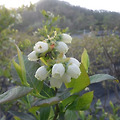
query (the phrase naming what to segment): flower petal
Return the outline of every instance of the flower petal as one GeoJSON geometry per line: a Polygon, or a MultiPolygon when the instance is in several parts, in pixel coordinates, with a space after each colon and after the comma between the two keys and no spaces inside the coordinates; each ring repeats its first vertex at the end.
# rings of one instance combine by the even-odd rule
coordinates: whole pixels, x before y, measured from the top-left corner
{"type": "Polygon", "coordinates": [[[68,83],[71,82],[71,78],[70,75],[69,75],[65,73],[62,77],[63,78],[61,78],[64,83],[68,83]]]}
{"type": "Polygon", "coordinates": [[[42,80],[41,81],[46,79],[48,74],[48,71],[47,71],[45,66],[40,66],[42,67],[38,68],[35,74],[35,76],[38,80],[42,80]]]}
{"type": "Polygon", "coordinates": [[[62,41],[66,43],[71,43],[72,39],[72,37],[70,35],[66,34],[62,34],[62,41]]]}
{"type": "Polygon", "coordinates": [[[59,64],[54,64],[52,68],[52,77],[57,78],[58,79],[62,77],[65,71],[65,69],[62,63],[57,63],[59,64]]]}
{"type": "Polygon", "coordinates": [[[80,68],[75,64],[70,64],[72,65],[68,65],[68,68],[66,73],[72,77],[73,78],[77,79],[78,77],[81,73],[80,68]]]}
{"type": "Polygon", "coordinates": [[[38,53],[43,53],[47,51],[48,49],[48,44],[44,42],[40,42],[40,41],[36,43],[34,47],[34,50],[38,53]]]}
{"type": "Polygon", "coordinates": [[[35,51],[32,51],[28,56],[28,60],[33,61],[37,61],[38,59],[38,58],[35,51]]]}
{"type": "Polygon", "coordinates": [[[80,62],[76,59],[71,57],[68,63],[69,64],[73,64],[73,63],[77,65],[79,68],[80,66],[80,62]]]}
{"type": "Polygon", "coordinates": [[[56,46],[56,50],[60,52],[61,53],[65,53],[63,54],[67,53],[68,49],[69,49],[67,45],[63,42],[58,42],[58,45],[56,46]]]}
{"type": "Polygon", "coordinates": [[[50,79],[50,83],[51,87],[53,87],[60,88],[62,84],[62,83],[61,79],[51,78],[50,79]]]}

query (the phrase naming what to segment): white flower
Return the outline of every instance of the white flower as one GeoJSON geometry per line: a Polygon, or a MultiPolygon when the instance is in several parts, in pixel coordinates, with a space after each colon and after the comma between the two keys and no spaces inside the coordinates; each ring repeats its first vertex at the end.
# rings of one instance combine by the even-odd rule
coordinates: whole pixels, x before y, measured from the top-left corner
{"type": "Polygon", "coordinates": [[[77,65],[79,68],[80,66],[80,62],[76,59],[71,57],[68,63],[69,64],[73,64],[73,63],[77,65]]]}
{"type": "Polygon", "coordinates": [[[77,79],[78,77],[81,73],[80,68],[75,64],[70,64],[72,65],[68,65],[68,68],[66,73],[73,78],[77,79]]]}
{"type": "Polygon", "coordinates": [[[38,80],[42,80],[41,81],[46,79],[48,74],[48,71],[47,71],[45,66],[40,66],[42,67],[38,68],[35,74],[35,76],[38,80]]]}
{"type": "Polygon", "coordinates": [[[38,59],[38,58],[35,51],[32,51],[28,56],[28,60],[33,61],[37,61],[38,59]]]}
{"type": "Polygon", "coordinates": [[[90,90],[88,86],[87,88],[86,86],[85,91],[89,91],[90,90]]]}
{"type": "Polygon", "coordinates": [[[50,78],[50,83],[51,87],[53,87],[60,88],[62,84],[62,83],[61,79],[53,78],[54,77],[50,78]]]}
{"type": "Polygon", "coordinates": [[[61,53],[65,53],[63,54],[67,53],[68,49],[68,46],[63,42],[58,42],[58,46],[57,44],[56,49],[57,50],[61,53]]]}
{"type": "Polygon", "coordinates": [[[52,77],[57,78],[58,79],[62,77],[65,71],[65,69],[62,63],[57,63],[59,64],[54,64],[54,66],[52,68],[52,77]]]}
{"type": "Polygon", "coordinates": [[[66,59],[66,55],[63,55],[63,59],[66,59]]]}
{"type": "Polygon", "coordinates": [[[66,43],[71,43],[72,39],[72,37],[70,35],[66,34],[62,34],[62,41],[66,43]]]}
{"type": "Polygon", "coordinates": [[[36,43],[34,47],[34,51],[36,51],[38,53],[43,53],[47,51],[48,49],[48,44],[44,42],[40,42],[40,41],[36,43]]]}
{"type": "Polygon", "coordinates": [[[71,78],[70,75],[69,75],[65,73],[62,77],[61,79],[64,83],[68,83],[71,82],[71,78]]]}

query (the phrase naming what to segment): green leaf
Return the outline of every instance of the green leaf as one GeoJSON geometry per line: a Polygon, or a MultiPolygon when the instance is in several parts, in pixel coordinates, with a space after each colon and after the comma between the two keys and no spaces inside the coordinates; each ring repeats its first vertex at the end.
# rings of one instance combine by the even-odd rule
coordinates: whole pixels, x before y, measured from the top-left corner
{"type": "Polygon", "coordinates": [[[22,84],[28,86],[30,85],[27,83],[26,75],[26,71],[23,58],[22,54],[20,50],[16,44],[16,46],[18,55],[19,65],[13,60],[13,64],[18,74],[21,79],[22,84]]]}
{"type": "Polygon", "coordinates": [[[13,59],[12,61],[14,66],[17,72],[17,73],[19,76],[22,84],[24,84],[24,81],[22,75],[21,68],[19,64],[17,64],[13,59]]]}
{"type": "Polygon", "coordinates": [[[18,86],[16,87],[11,89],[0,95],[0,104],[13,101],[14,100],[24,96],[32,91],[33,89],[29,87],[18,86]]]}
{"type": "Polygon", "coordinates": [[[15,116],[14,115],[14,119],[17,120],[21,120],[19,117],[15,116]]]}
{"type": "Polygon", "coordinates": [[[78,120],[78,116],[76,111],[68,110],[65,112],[65,120],[78,120]]]}
{"type": "Polygon", "coordinates": [[[29,109],[29,112],[32,114],[38,119],[40,118],[40,115],[35,113],[37,112],[36,111],[40,110],[39,109],[39,107],[33,107],[29,109]]]}
{"type": "Polygon", "coordinates": [[[87,72],[88,72],[89,64],[90,64],[89,61],[89,57],[86,49],[84,47],[84,50],[81,57],[81,62],[84,66],[87,72]]]}
{"type": "Polygon", "coordinates": [[[78,95],[73,95],[67,98],[62,101],[62,106],[63,104],[64,108],[69,105],[78,97],[80,96],[78,95]]]}
{"type": "Polygon", "coordinates": [[[35,117],[29,114],[20,112],[13,111],[9,111],[9,113],[13,115],[18,117],[19,118],[21,119],[19,120],[36,120],[35,117]]]}
{"type": "MultiPolygon", "coordinates": [[[[43,81],[40,81],[35,78],[35,74],[36,70],[40,67],[40,64],[36,62],[29,61],[27,57],[25,56],[23,56],[25,68],[26,68],[26,73],[27,81],[30,85],[30,87],[34,88],[33,91],[35,94],[39,95],[39,94],[43,87],[43,81]]],[[[17,81],[20,85],[20,80],[18,74],[18,72],[16,72],[17,68],[16,71],[12,65],[11,68],[11,72],[13,80],[16,82],[17,81]]],[[[15,61],[18,62],[18,57],[17,58],[16,56],[15,61]]],[[[16,62],[15,64],[17,64],[16,62]]]]}
{"type": "Polygon", "coordinates": [[[27,56],[22,57],[24,58],[25,67],[26,67],[27,81],[30,85],[33,89],[34,87],[34,92],[39,94],[43,87],[43,81],[40,81],[35,78],[35,73],[40,66],[40,64],[36,62],[29,61],[27,57],[27,56]]]}
{"type": "Polygon", "coordinates": [[[93,90],[92,92],[88,92],[77,98],[73,101],[73,103],[68,106],[67,109],[74,110],[86,110],[90,107],[93,97],[93,90]]]}
{"type": "Polygon", "coordinates": [[[90,83],[89,77],[83,65],[83,64],[80,65],[81,75],[76,79],[72,79],[70,83],[66,84],[66,87],[69,88],[74,88],[71,90],[71,94],[82,91],[83,89],[87,87],[90,83]]]}
{"type": "Polygon", "coordinates": [[[90,76],[90,81],[91,85],[93,83],[101,82],[107,80],[118,80],[116,78],[110,75],[106,74],[96,74],[92,76],[90,76]]]}
{"type": "Polygon", "coordinates": [[[41,107],[45,107],[53,105],[58,103],[59,101],[60,103],[60,98],[58,97],[53,97],[51,98],[42,100],[38,100],[34,103],[33,104],[32,106],[35,107],[39,107],[37,106],[41,107]]]}
{"type": "Polygon", "coordinates": [[[21,70],[22,74],[22,76],[25,83],[26,80],[26,71],[23,58],[22,54],[20,50],[17,45],[16,45],[18,56],[20,66],[22,71],[21,70]]]}
{"type": "Polygon", "coordinates": [[[44,108],[40,108],[40,120],[48,120],[50,113],[50,107],[42,107],[44,108]]]}

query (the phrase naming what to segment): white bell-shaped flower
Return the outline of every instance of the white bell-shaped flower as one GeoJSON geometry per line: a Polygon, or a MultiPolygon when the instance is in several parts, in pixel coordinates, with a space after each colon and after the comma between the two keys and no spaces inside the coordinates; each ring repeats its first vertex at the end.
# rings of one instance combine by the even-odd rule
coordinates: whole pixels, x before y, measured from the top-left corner
{"type": "Polygon", "coordinates": [[[67,69],[66,73],[73,78],[77,79],[78,77],[81,73],[80,68],[75,64],[70,64],[72,65],[68,65],[68,69],[67,69]]]}
{"type": "Polygon", "coordinates": [[[38,53],[43,53],[47,51],[48,49],[48,44],[44,42],[39,41],[39,42],[36,43],[34,47],[34,51],[36,51],[38,53]]]}
{"type": "Polygon", "coordinates": [[[61,79],[59,79],[51,77],[50,79],[50,83],[51,87],[53,87],[60,88],[62,84],[62,83],[61,79]]]}
{"type": "Polygon", "coordinates": [[[66,55],[64,53],[63,58],[64,59],[66,59],[66,55]]]}
{"type": "Polygon", "coordinates": [[[71,76],[65,73],[64,74],[61,79],[64,83],[67,83],[71,82],[71,76]]]}
{"type": "Polygon", "coordinates": [[[71,57],[68,63],[69,64],[73,64],[73,63],[77,65],[79,68],[80,66],[80,62],[76,59],[71,57]]]}
{"type": "Polygon", "coordinates": [[[71,43],[72,39],[72,37],[70,35],[66,34],[62,34],[62,41],[66,43],[71,43]]]}
{"type": "Polygon", "coordinates": [[[61,53],[65,53],[63,54],[67,53],[68,49],[69,49],[67,45],[63,42],[58,42],[58,45],[56,46],[56,50],[60,52],[61,53]]]}
{"type": "Polygon", "coordinates": [[[35,76],[38,80],[42,80],[41,81],[46,79],[48,74],[48,71],[47,71],[45,66],[40,66],[42,67],[38,68],[35,74],[35,76]]]}
{"type": "Polygon", "coordinates": [[[35,51],[32,51],[28,56],[28,60],[33,61],[37,61],[38,59],[38,58],[35,51]]]}
{"type": "Polygon", "coordinates": [[[65,71],[65,69],[62,63],[57,63],[59,64],[54,64],[52,68],[52,76],[53,78],[57,78],[58,79],[62,77],[65,71]]]}

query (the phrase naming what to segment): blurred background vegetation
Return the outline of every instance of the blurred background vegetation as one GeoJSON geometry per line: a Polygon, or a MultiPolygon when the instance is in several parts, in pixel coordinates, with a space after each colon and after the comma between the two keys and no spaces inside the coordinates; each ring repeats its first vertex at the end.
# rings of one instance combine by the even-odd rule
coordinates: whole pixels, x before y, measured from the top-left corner
{"type": "MultiPolygon", "coordinates": [[[[68,28],[66,32],[70,33],[73,38],[72,44],[69,50],[68,56],[72,56],[80,60],[82,53],[85,47],[89,55],[90,62],[89,75],[92,75],[96,73],[104,73],[109,74],[117,78],[119,80],[116,82],[106,81],[101,83],[90,86],[90,90],[91,89],[95,90],[95,102],[100,98],[101,98],[104,110],[110,106],[105,104],[111,100],[115,104],[119,105],[120,99],[120,91],[119,93],[120,87],[118,82],[120,79],[120,13],[101,10],[102,11],[95,11],[79,7],[80,6],[73,6],[66,2],[61,1],[57,0],[44,0],[39,2],[34,5],[27,6],[23,6],[17,9],[8,9],[3,6],[0,6],[0,93],[4,92],[12,86],[12,79],[10,71],[12,58],[16,55],[16,50],[14,45],[14,41],[18,45],[21,50],[26,55],[32,51],[32,47],[36,41],[40,41],[40,35],[36,35],[36,31],[40,31],[44,26],[44,31],[46,27],[44,24],[45,19],[41,13],[42,10],[48,11],[52,12],[55,16],[54,22],[53,24],[55,28],[57,24],[57,30],[62,29],[68,28]],[[114,93],[115,101],[110,98],[110,93],[114,93]]],[[[0,119],[3,114],[7,114],[8,109],[18,109],[16,104],[16,108],[12,108],[12,105],[8,105],[0,106],[0,119]]],[[[115,118],[110,120],[120,120],[115,118]]],[[[115,110],[115,116],[117,113],[115,110]]],[[[85,113],[79,113],[82,115],[85,113]]],[[[97,117],[93,118],[97,120],[97,117]]],[[[117,108],[114,107],[112,110],[117,108]]],[[[8,118],[9,120],[9,114],[8,118]]],[[[88,118],[82,120],[88,119],[88,118]]],[[[45,23],[48,24],[50,23],[45,23]]],[[[111,105],[112,107],[112,102],[111,105]]],[[[110,114],[112,117],[111,113],[110,114]]]]}

